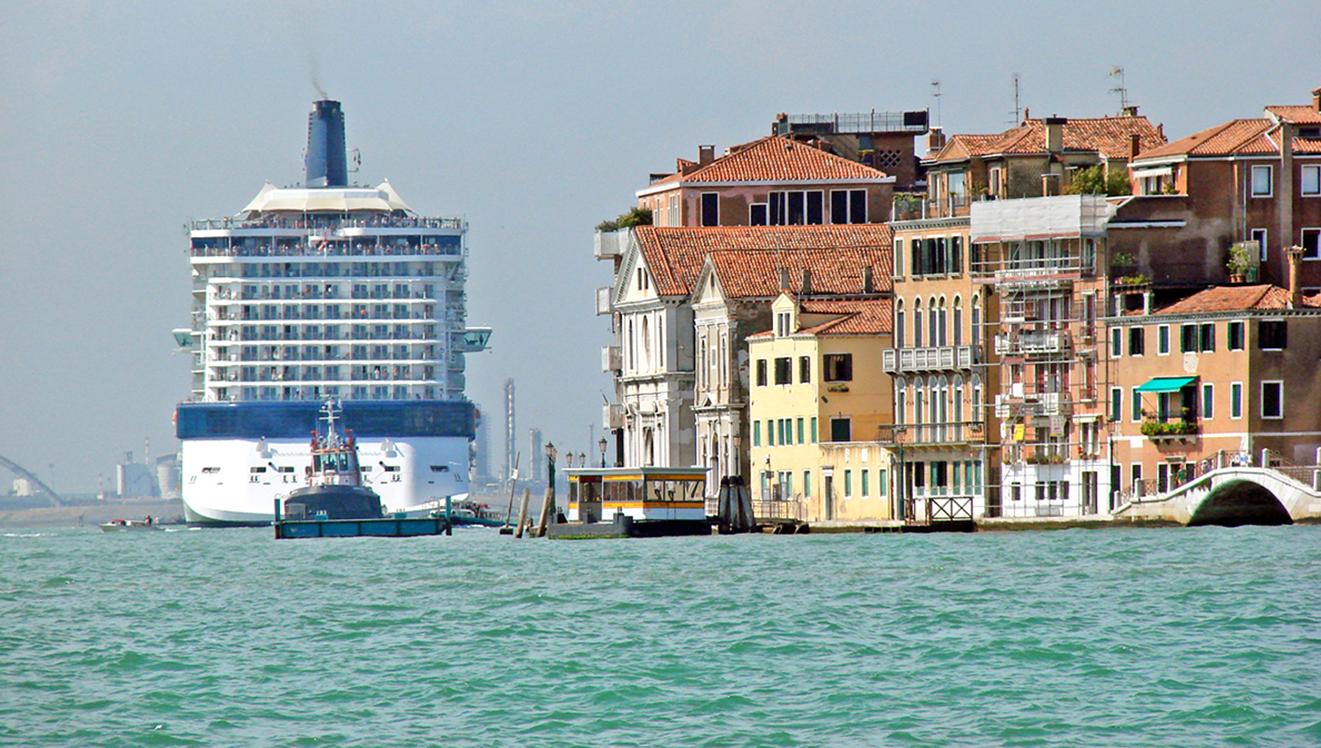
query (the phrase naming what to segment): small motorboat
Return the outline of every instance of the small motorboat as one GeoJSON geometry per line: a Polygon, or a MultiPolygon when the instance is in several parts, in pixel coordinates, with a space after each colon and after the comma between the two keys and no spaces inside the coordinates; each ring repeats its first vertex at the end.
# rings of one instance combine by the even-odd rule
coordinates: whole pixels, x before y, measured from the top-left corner
{"type": "Polygon", "coordinates": [[[327,400],[322,411],[326,424],[325,434],[313,431],[310,444],[312,461],[307,470],[308,485],[291,491],[283,500],[282,518],[293,520],[344,520],[381,518],[383,514],[379,494],[364,486],[354,434],[348,430],[341,437],[336,428],[336,420],[339,413],[338,402],[327,400]]]}
{"type": "MultiPolygon", "coordinates": [[[[492,509],[486,504],[481,504],[470,501],[464,501],[450,506],[450,520],[454,527],[465,526],[504,527],[507,523],[506,517],[501,513],[492,509]]],[[[430,510],[430,516],[434,518],[445,517],[445,509],[441,507],[430,510]]]]}
{"type": "Polygon", "coordinates": [[[149,516],[143,520],[136,520],[114,519],[104,523],[100,523],[99,527],[104,532],[137,531],[161,531],[165,530],[151,517],[149,516]]]}

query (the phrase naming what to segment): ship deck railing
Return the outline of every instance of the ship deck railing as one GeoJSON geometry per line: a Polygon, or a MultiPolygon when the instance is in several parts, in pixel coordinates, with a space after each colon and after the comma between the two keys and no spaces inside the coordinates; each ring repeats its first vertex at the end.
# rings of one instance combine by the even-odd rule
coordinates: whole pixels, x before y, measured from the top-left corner
{"type": "Polygon", "coordinates": [[[331,244],[323,248],[311,246],[283,247],[197,247],[191,248],[191,257],[300,257],[304,258],[323,257],[384,256],[404,257],[413,256],[445,256],[458,257],[463,254],[463,248],[456,246],[424,245],[415,247],[406,246],[373,245],[345,247],[331,244]]]}

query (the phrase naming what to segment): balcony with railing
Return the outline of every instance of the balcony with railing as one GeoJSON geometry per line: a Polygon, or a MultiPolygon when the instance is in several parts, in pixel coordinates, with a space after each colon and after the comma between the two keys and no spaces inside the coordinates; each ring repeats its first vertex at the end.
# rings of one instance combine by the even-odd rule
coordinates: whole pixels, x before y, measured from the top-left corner
{"type": "Polygon", "coordinates": [[[1070,416],[1073,411],[1073,402],[1070,392],[1025,392],[1020,382],[1011,386],[1009,393],[996,395],[994,404],[995,416],[1001,419],[1022,419],[1043,416],[1070,416]]]}
{"type": "Polygon", "coordinates": [[[882,352],[882,370],[889,374],[901,374],[936,371],[967,370],[982,362],[978,346],[963,345],[914,348],[887,349],[882,352]]]}
{"type": "Polygon", "coordinates": [[[996,334],[995,339],[995,351],[998,356],[1017,355],[1045,355],[1066,352],[1070,349],[1072,342],[1070,333],[1065,330],[1020,330],[1006,334],[996,334]]]}
{"type": "Polygon", "coordinates": [[[1140,427],[1141,434],[1157,444],[1174,442],[1185,443],[1198,439],[1200,433],[1200,426],[1196,413],[1186,408],[1179,414],[1143,411],[1143,421],[1140,427]]]}
{"type": "Polygon", "coordinates": [[[883,445],[893,449],[900,448],[941,447],[979,445],[987,443],[987,430],[983,421],[957,421],[959,422],[915,423],[881,426],[878,435],[878,441],[883,445]]]}

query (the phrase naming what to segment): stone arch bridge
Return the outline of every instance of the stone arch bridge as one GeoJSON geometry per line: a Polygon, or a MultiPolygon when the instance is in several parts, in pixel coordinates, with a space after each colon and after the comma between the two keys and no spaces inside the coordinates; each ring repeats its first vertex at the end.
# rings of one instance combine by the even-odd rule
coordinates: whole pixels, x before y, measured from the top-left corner
{"type": "MultiPolygon", "coordinates": [[[[1134,497],[1112,513],[1117,519],[1157,519],[1178,522],[1187,525],[1213,525],[1234,526],[1250,524],[1269,525],[1300,522],[1321,523],[1321,466],[1286,466],[1258,467],[1238,465],[1221,465],[1165,493],[1134,497]]],[[[1263,462],[1270,465],[1273,461],[1263,454],[1263,462]]]]}

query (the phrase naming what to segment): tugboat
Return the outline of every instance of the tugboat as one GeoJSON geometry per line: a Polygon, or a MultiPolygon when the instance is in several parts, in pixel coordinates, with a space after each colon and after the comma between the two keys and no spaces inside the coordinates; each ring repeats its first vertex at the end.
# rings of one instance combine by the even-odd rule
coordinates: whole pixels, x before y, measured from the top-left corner
{"type": "Polygon", "coordinates": [[[342,437],[336,429],[336,420],[340,411],[339,403],[329,398],[323,406],[321,413],[327,426],[324,434],[313,430],[310,444],[312,461],[307,470],[308,485],[294,490],[284,497],[282,517],[294,520],[342,520],[375,519],[383,517],[380,495],[363,485],[356,443],[353,432],[346,429],[342,437]]]}

